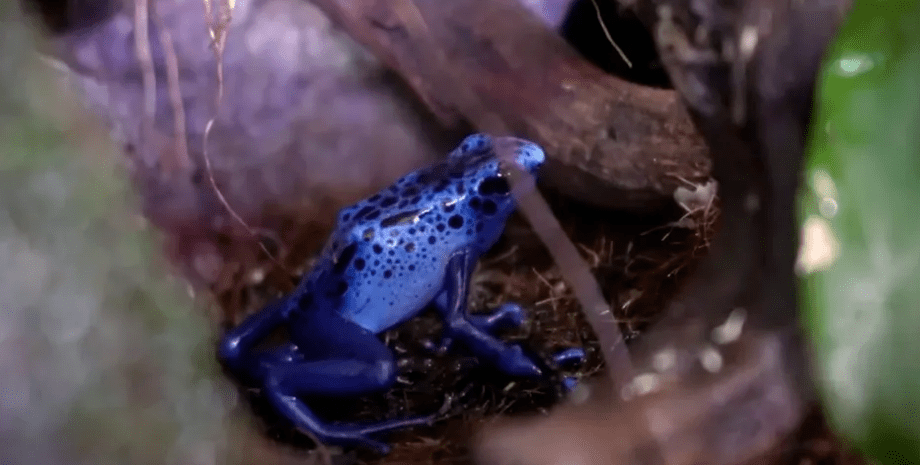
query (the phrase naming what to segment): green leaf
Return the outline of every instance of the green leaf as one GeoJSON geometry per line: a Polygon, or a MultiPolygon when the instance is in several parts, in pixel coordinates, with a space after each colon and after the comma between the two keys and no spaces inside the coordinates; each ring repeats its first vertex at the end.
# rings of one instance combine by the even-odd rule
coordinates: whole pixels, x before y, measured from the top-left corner
{"type": "Polygon", "coordinates": [[[802,277],[800,298],[805,327],[815,350],[815,364],[827,411],[835,428],[866,453],[887,464],[920,463],[920,2],[913,0],[858,0],[829,50],[819,81],[799,208],[802,242],[797,268],[802,277]]]}

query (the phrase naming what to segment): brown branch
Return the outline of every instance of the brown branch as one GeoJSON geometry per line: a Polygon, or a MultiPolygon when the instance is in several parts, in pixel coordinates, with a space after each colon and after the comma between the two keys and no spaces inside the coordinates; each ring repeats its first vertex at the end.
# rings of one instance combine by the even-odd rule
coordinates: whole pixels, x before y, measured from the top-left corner
{"type": "Polygon", "coordinates": [[[823,53],[850,2],[846,0],[803,2],[795,0],[625,0],[654,34],[662,60],[713,154],[713,173],[720,186],[722,225],[713,240],[710,253],[698,267],[682,297],[667,308],[664,318],[630,348],[639,374],[632,383],[636,397],[628,403],[600,395],[580,406],[564,406],[546,418],[483,431],[480,453],[484,463],[550,464],[562,457],[588,464],[613,463],[660,464],[665,457],[670,463],[726,465],[748,463],[768,463],[803,420],[814,400],[797,313],[794,268],[796,246],[795,197],[816,75],[823,53]],[[647,425],[651,417],[651,435],[636,425],[647,425]]]}
{"type": "Polygon", "coordinates": [[[352,36],[372,50],[383,62],[401,75],[443,125],[461,129],[466,123],[483,132],[505,133],[534,140],[546,149],[549,159],[545,178],[546,182],[569,195],[600,206],[647,212],[673,203],[671,195],[679,183],[665,172],[674,172],[687,179],[702,181],[710,175],[707,148],[692,126],[672,91],[642,87],[607,75],[583,59],[516,0],[454,0],[447,2],[412,0],[314,0],[316,4],[347,29],[352,36]]]}
{"type": "Polygon", "coordinates": [[[562,276],[569,284],[598,340],[608,376],[614,390],[619,392],[633,376],[632,366],[622,333],[608,303],[604,297],[599,283],[591,271],[591,267],[579,253],[575,245],[563,230],[560,223],[536,188],[534,177],[514,163],[513,158],[515,143],[514,138],[497,138],[496,143],[496,151],[498,155],[509,162],[508,166],[513,168],[511,172],[512,193],[519,206],[538,236],[546,246],[558,267],[562,276]]]}

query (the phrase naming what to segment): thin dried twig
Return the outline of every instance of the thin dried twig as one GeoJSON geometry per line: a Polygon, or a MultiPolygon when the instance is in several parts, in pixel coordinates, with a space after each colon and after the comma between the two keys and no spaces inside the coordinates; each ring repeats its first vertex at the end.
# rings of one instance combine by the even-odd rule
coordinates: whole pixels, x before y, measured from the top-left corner
{"type": "Polygon", "coordinates": [[[626,55],[620,47],[616,43],[613,39],[605,23],[602,18],[601,12],[596,0],[591,0],[596,13],[597,19],[609,43],[612,45],[629,68],[632,68],[633,66],[632,62],[628,59],[626,55]]]}
{"type": "Polygon", "coordinates": [[[531,268],[532,271],[541,282],[548,288],[549,297],[538,301],[533,304],[537,306],[549,303],[554,312],[558,307],[557,303],[561,300],[568,297],[566,296],[559,296],[556,289],[548,279],[542,275],[535,269],[531,268]]]}
{"type": "Polygon", "coordinates": [[[592,269],[596,268],[600,265],[601,261],[600,255],[595,251],[583,244],[578,243],[574,244],[583,251],[588,255],[589,255],[591,259],[589,265],[592,269]]]}
{"type": "Polygon", "coordinates": [[[154,129],[154,123],[156,104],[156,78],[149,41],[149,9],[148,0],[135,0],[134,5],[134,40],[135,52],[140,63],[144,101],[144,114],[141,129],[141,141],[139,148],[141,159],[150,163],[149,154],[150,144],[154,129]]]}
{"type": "Polygon", "coordinates": [[[597,336],[610,379],[616,392],[620,393],[633,377],[633,369],[623,336],[613,315],[589,266],[579,253],[576,247],[568,237],[542,197],[537,191],[534,178],[511,160],[513,142],[502,141],[495,145],[498,156],[508,161],[507,165],[511,168],[512,193],[519,204],[519,208],[548,249],[566,280],[571,286],[575,296],[582,306],[586,318],[597,336]]]}
{"type": "Polygon", "coordinates": [[[165,53],[165,62],[167,73],[167,85],[174,116],[174,132],[176,155],[173,166],[181,171],[189,170],[191,166],[187,143],[186,118],[182,99],[177,58],[173,39],[167,28],[161,25],[160,41],[165,53]]]}
{"type": "Polygon", "coordinates": [[[206,21],[212,41],[212,48],[215,54],[216,62],[217,88],[214,113],[205,126],[202,144],[202,153],[205,164],[206,173],[211,186],[218,199],[228,212],[247,232],[251,237],[255,239],[263,251],[273,263],[282,269],[286,269],[274,255],[270,252],[262,241],[257,239],[257,234],[231,206],[217,185],[214,177],[208,150],[208,138],[218,115],[223,99],[224,86],[223,65],[223,55],[227,36],[232,17],[232,11],[235,5],[235,0],[214,0],[217,4],[212,6],[212,0],[204,0],[206,21]]]}

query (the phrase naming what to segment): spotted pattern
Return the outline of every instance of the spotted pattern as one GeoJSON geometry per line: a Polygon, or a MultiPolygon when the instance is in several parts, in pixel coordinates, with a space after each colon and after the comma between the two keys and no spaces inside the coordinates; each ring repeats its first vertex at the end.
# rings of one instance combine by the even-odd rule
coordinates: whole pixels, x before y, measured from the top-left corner
{"type": "MultiPolygon", "coordinates": [[[[447,261],[456,251],[467,249],[477,256],[490,248],[501,234],[507,218],[515,208],[507,180],[507,172],[495,152],[493,138],[478,134],[468,137],[440,163],[405,175],[388,188],[340,211],[336,229],[325,248],[319,265],[305,277],[300,292],[314,296],[299,310],[327,309],[338,313],[370,331],[378,333],[410,318],[427,306],[442,291],[447,261]]],[[[515,161],[535,174],[544,161],[543,151],[534,144],[519,139],[514,146],[515,161]]]]}

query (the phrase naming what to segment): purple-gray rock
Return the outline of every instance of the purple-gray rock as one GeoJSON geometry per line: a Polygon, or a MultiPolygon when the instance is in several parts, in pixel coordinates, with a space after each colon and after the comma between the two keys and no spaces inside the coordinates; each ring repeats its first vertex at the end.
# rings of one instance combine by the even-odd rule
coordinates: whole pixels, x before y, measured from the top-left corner
{"type": "MultiPolygon", "coordinates": [[[[237,1],[224,53],[224,97],[219,117],[209,137],[208,152],[216,180],[231,206],[255,227],[267,211],[295,211],[323,222],[331,221],[332,210],[384,185],[405,172],[432,160],[438,154],[410,100],[396,89],[375,58],[334,27],[325,16],[309,3],[277,0],[237,1]]],[[[159,223],[172,226],[202,224],[221,231],[230,219],[216,199],[203,170],[202,143],[205,126],[214,112],[217,88],[216,62],[206,24],[203,1],[160,0],[150,12],[150,45],[156,77],[155,133],[143,138],[144,95],[141,67],[134,48],[133,11],[123,11],[90,28],[70,32],[56,38],[57,54],[73,71],[90,107],[112,124],[113,136],[128,148],[130,165],[139,180],[148,214],[159,223]],[[185,115],[190,163],[185,163],[176,148],[173,107],[167,82],[166,52],[159,32],[165,29],[172,35],[185,115]]]]}

